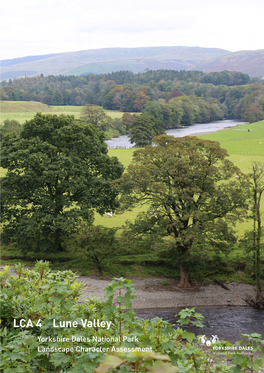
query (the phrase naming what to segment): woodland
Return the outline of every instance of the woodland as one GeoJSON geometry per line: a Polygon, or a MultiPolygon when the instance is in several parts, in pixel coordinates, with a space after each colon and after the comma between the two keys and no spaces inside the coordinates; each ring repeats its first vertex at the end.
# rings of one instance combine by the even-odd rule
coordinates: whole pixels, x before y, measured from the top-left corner
{"type": "Polygon", "coordinates": [[[150,111],[164,111],[154,116],[165,121],[166,128],[173,126],[207,122],[220,119],[239,119],[244,121],[253,122],[264,119],[264,82],[259,78],[251,78],[246,73],[225,71],[208,73],[199,71],[147,70],[143,73],[134,73],[127,71],[122,71],[105,74],[90,74],[79,76],[46,76],[40,75],[32,77],[27,77],[1,82],[1,100],[14,101],[37,101],[49,105],[71,105],[82,106],[87,104],[98,105],[107,110],[113,110],[134,113],[146,112],[151,115],[150,111]],[[173,125],[168,123],[173,115],[177,117],[173,121],[173,125]],[[149,110],[149,104],[156,104],[155,109],[153,105],[149,110]]]}

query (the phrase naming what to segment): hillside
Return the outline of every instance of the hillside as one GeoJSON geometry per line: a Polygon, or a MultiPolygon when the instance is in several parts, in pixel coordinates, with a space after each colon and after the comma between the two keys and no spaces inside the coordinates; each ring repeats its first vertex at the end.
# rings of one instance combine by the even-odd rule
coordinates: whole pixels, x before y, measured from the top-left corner
{"type": "Polygon", "coordinates": [[[27,57],[1,61],[2,68],[1,75],[1,80],[24,76],[29,76],[41,74],[48,75],[78,75],[86,73],[105,73],[122,70],[130,70],[134,72],[142,72],[148,68],[153,70],[162,69],[185,70],[192,68],[199,63],[219,56],[227,53],[227,50],[212,48],[188,47],[146,47],[144,48],[109,48],[80,51],[48,56],[47,55],[35,57],[27,57]]]}
{"type": "Polygon", "coordinates": [[[45,104],[39,102],[25,101],[2,101],[1,104],[1,113],[13,113],[34,112],[57,112],[57,110],[45,104]]]}
{"type": "Polygon", "coordinates": [[[240,71],[249,75],[252,77],[264,77],[264,49],[260,50],[250,51],[242,51],[225,54],[209,60],[201,62],[190,70],[197,70],[205,72],[219,72],[224,70],[233,71],[240,71]]]}

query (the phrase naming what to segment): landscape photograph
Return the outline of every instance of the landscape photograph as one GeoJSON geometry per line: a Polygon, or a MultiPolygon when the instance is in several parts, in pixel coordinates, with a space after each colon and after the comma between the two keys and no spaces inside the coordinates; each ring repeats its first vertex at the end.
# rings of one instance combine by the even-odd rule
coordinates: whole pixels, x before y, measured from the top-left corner
{"type": "Polygon", "coordinates": [[[211,2],[207,0],[163,1],[68,1],[15,0],[1,5],[0,44],[1,239],[0,288],[0,373],[54,372],[61,373],[264,373],[264,87],[263,2],[259,0],[211,2]]]}

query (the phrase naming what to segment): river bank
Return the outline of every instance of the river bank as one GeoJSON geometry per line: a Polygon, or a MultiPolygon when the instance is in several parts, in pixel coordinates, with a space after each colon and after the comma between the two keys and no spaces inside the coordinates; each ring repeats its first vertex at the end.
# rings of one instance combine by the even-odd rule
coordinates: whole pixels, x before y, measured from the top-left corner
{"type": "MultiPolygon", "coordinates": [[[[228,290],[223,288],[212,281],[208,282],[194,283],[192,288],[183,288],[178,286],[178,281],[174,279],[155,276],[144,278],[134,276],[129,278],[133,283],[135,299],[132,300],[132,305],[135,310],[152,309],[178,308],[204,306],[247,306],[244,300],[245,296],[255,297],[256,293],[256,288],[252,285],[233,282],[225,285],[230,289],[228,290]]],[[[104,301],[104,290],[112,280],[112,276],[78,276],[77,281],[83,283],[83,293],[79,299],[79,303],[83,303],[88,297],[96,297],[104,301]]],[[[12,266],[10,266],[9,271],[12,275],[16,275],[12,266]]],[[[4,266],[0,265],[0,271],[4,266]]]]}
{"type": "MultiPolygon", "coordinates": [[[[132,302],[133,308],[138,310],[142,309],[161,308],[174,308],[183,307],[206,306],[246,306],[244,299],[247,294],[251,297],[255,296],[256,292],[253,285],[234,283],[226,284],[230,290],[227,290],[212,282],[194,284],[193,288],[182,288],[178,286],[178,281],[172,279],[156,277],[143,278],[133,277],[132,280],[135,291],[136,298],[132,302]]],[[[93,276],[80,276],[77,281],[82,281],[85,287],[82,295],[79,301],[84,302],[87,297],[97,297],[102,300],[104,299],[104,290],[110,282],[107,278],[103,279],[93,276]]]]}

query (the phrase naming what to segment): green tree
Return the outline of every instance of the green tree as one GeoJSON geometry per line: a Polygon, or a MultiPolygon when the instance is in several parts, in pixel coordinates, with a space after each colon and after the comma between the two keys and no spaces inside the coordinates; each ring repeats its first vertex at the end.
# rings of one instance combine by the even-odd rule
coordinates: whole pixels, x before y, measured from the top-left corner
{"type": "Polygon", "coordinates": [[[150,97],[151,96],[146,95],[143,91],[139,91],[136,96],[135,102],[133,107],[134,111],[138,112],[142,111],[142,110],[145,106],[148,101],[149,101],[150,97]]]}
{"type": "Polygon", "coordinates": [[[197,112],[197,109],[192,100],[190,97],[182,96],[179,98],[174,99],[177,100],[177,99],[181,101],[183,110],[183,114],[181,120],[181,124],[186,125],[193,124],[195,121],[197,112]]]}
{"type": "Polygon", "coordinates": [[[163,135],[153,138],[152,145],[134,152],[132,164],[126,169],[126,173],[117,181],[122,197],[123,206],[130,208],[137,205],[147,205],[147,211],[139,214],[134,225],[138,233],[145,234],[158,231],[161,237],[171,236],[168,246],[168,255],[181,270],[181,286],[190,286],[189,269],[189,263],[192,252],[196,252],[209,242],[217,250],[229,250],[231,245],[235,240],[232,224],[242,217],[246,209],[246,199],[248,195],[248,180],[233,163],[226,159],[227,151],[221,148],[218,142],[200,139],[193,137],[176,138],[172,136],[163,135]]]}
{"type": "Polygon", "coordinates": [[[132,114],[125,112],[124,114],[123,112],[122,121],[123,124],[126,128],[126,133],[129,133],[131,124],[132,124],[133,120],[133,118],[134,118],[132,114]]]}
{"type": "Polygon", "coordinates": [[[22,127],[21,126],[19,122],[13,119],[6,119],[4,122],[3,126],[1,126],[0,135],[1,139],[8,134],[12,134],[18,135],[20,132],[22,127]]]}
{"type": "Polygon", "coordinates": [[[0,90],[0,99],[3,100],[8,100],[8,96],[5,91],[3,87],[1,85],[0,90]]]}
{"type": "Polygon", "coordinates": [[[4,225],[3,234],[3,242],[8,243],[13,242],[24,251],[60,251],[65,250],[63,240],[83,221],[92,222],[94,209],[101,214],[108,210],[114,211],[117,205],[116,199],[116,193],[111,186],[111,181],[121,176],[123,167],[116,158],[107,156],[107,146],[104,141],[104,134],[91,125],[81,121],[75,120],[73,116],[42,115],[38,113],[33,119],[25,123],[19,137],[6,136],[3,140],[2,151],[2,165],[7,171],[6,176],[2,178],[2,216],[4,225]]]}
{"type": "Polygon", "coordinates": [[[50,88],[46,87],[45,90],[45,94],[42,96],[41,101],[43,103],[48,105],[52,105],[53,90],[50,88]]]}
{"type": "Polygon", "coordinates": [[[167,127],[168,129],[170,121],[172,112],[169,107],[168,105],[163,105],[157,102],[153,101],[149,101],[141,112],[146,113],[154,117],[163,121],[166,129],[167,127]]]}
{"type": "Polygon", "coordinates": [[[120,111],[127,112],[134,112],[134,107],[135,101],[137,97],[137,93],[135,89],[132,88],[134,87],[126,87],[126,89],[124,90],[121,107],[120,106],[120,111]]]}
{"type": "Polygon", "coordinates": [[[117,253],[117,241],[115,237],[115,233],[120,228],[110,228],[99,225],[97,226],[90,226],[85,223],[83,223],[78,230],[78,232],[72,239],[73,244],[75,249],[80,250],[82,255],[84,254],[87,258],[91,259],[101,274],[103,273],[103,262],[107,257],[119,254],[117,253]]]}
{"type": "Polygon", "coordinates": [[[114,118],[112,121],[112,126],[114,130],[117,130],[120,135],[124,135],[128,132],[126,132],[126,127],[123,122],[122,119],[118,118],[114,118]]]}
{"type": "Polygon", "coordinates": [[[162,109],[163,105],[157,102],[153,101],[149,101],[145,106],[142,112],[161,120],[163,120],[163,111],[162,109]]]}
{"type": "Polygon", "coordinates": [[[52,97],[52,105],[63,105],[63,95],[58,88],[54,90],[52,97]]]}
{"type": "Polygon", "coordinates": [[[143,147],[151,143],[152,138],[160,134],[164,133],[164,122],[151,116],[147,114],[142,114],[134,117],[134,119],[130,127],[130,142],[135,144],[138,147],[143,147]]]}
{"type": "Polygon", "coordinates": [[[83,107],[81,118],[85,120],[88,124],[92,124],[97,128],[105,132],[109,130],[111,126],[112,122],[112,118],[105,113],[102,107],[95,105],[88,104],[83,107]]]}
{"type": "Polygon", "coordinates": [[[255,103],[254,103],[246,109],[243,115],[243,119],[251,123],[259,121],[264,119],[264,108],[260,105],[261,104],[257,102],[255,103]]]}

